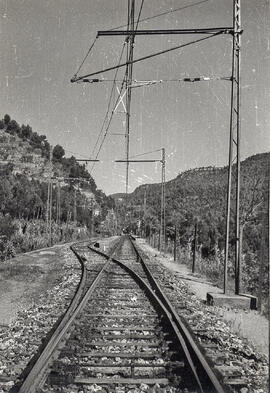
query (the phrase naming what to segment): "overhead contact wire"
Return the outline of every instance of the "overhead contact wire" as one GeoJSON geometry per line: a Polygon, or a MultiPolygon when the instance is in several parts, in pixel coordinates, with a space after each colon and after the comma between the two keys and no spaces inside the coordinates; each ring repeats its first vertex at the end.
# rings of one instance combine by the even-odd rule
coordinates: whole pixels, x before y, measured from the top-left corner
{"type": "MultiPolygon", "coordinates": [[[[93,156],[96,148],[98,144],[103,131],[107,120],[111,104],[115,87],[117,75],[119,69],[117,69],[113,80],[113,84],[110,95],[107,109],[103,123],[94,147],[92,152],[91,156],[93,156]]],[[[121,61],[126,43],[126,40],[123,44],[119,59],[119,63],[121,61]]],[[[122,81],[122,85],[120,90],[120,94],[118,95],[116,103],[117,103],[120,97],[122,90],[124,81],[122,81]]],[[[91,169],[91,173],[94,168],[95,164],[95,163],[94,161],[91,169]]],[[[102,147],[100,147],[96,156],[95,159],[97,159],[99,152],[101,148],[102,147]]],[[[115,108],[117,104],[115,104],[112,113],[113,114],[115,108]]],[[[101,146],[102,146],[103,142],[102,142],[101,146]]],[[[110,118],[109,123],[111,120],[110,118]]]]}
{"type": "MultiPolygon", "coordinates": [[[[121,96],[123,89],[125,81],[125,79],[124,78],[117,98],[110,116],[109,121],[107,125],[105,133],[101,142],[101,144],[97,153],[96,154],[95,159],[97,159],[101,150],[102,147],[105,141],[113,116],[115,110],[118,104],[121,97],[121,96]]],[[[90,173],[91,175],[93,168],[94,170],[95,163],[96,162],[94,162],[91,169],[90,173]]]]}
{"type": "MultiPolygon", "coordinates": [[[[139,23],[153,19],[157,18],[158,17],[162,16],[179,11],[198,5],[202,3],[208,2],[210,0],[202,0],[198,2],[190,5],[188,5],[174,9],[170,10],[171,11],[166,11],[162,13],[147,17],[140,20],[139,23]]],[[[126,27],[128,26],[126,25],[122,25],[110,29],[111,31],[126,27]]]]}
{"type": "MultiPolygon", "coordinates": [[[[107,136],[112,119],[115,109],[119,102],[123,89],[124,85],[127,81],[127,74],[128,70],[126,69],[125,75],[120,88],[119,93],[114,106],[108,123],[106,129],[105,133],[102,140],[98,151],[95,157],[95,159],[97,159],[104,143],[107,136]]],[[[141,14],[142,9],[144,2],[144,0],[142,0],[137,20],[136,25],[136,29],[134,30],[137,30],[139,21],[141,14]]],[[[128,12],[128,27],[130,24],[130,12],[128,12]]],[[[91,167],[90,174],[91,174],[95,166],[95,162],[93,162],[92,169],[91,167]]],[[[120,64],[121,59],[124,49],[124,45],[123,46],[119,62],[120,64]]],[[[127,57],[128,62],[127,60],[126,66],[130,63],[132,64],[129,57],[127,57]]],[[[114,79],[115,82],[117,75],[117,73],[116,72],[114,79]]],[[[109,106],[108,109],[106,116],[107,117],[109,110],[109,106]]],[[[127,43],[126,39],[124,44],[127,43]]],[[[105,125],[105,121],[103,124],[105,125]]]]}
{"type": "MultiPolygon", "coordinates": [[[[117,74],[118,74],[118,70],[117,68],[113,81],[113,83],[110,95],[107,109],[104,120],[102,125],[101,130],[99,134],[96,142],[92,152],[92,156],[94,153],[105,125],[109,112],[114,91],[116,82],[117,74]]],[[[123,44],[119,59],[119,64],[121,60],[121,59],[123,55],[125,44],[126,46],[126,40],[123,44]]]]}

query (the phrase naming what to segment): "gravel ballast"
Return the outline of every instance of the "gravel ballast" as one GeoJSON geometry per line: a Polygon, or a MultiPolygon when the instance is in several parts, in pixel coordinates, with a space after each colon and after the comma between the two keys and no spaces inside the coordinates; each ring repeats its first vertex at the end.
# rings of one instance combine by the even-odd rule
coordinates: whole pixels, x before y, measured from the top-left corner
{"type": "Polygon", "coordinates": [[[171,271],[164,266],[168,257],[162,255],[143,241],[138,239],[137,241],[147,258],[147,262],[152,272],[153,272],[165,293],[178,312],[179,316],[191,326],[197,341],[203,348],[208,346],[209,342],[214,344],[213,348],[208,347],[205,352],[209,360],[215,365],[215,369],[222,374],[225,383],[232,379],[245,381],[244,386],[235,387],[235,391],[239,391],[242,393],[261,393],[268,392],[268,360],[267,356],[258,351],[255,346],[235,333],[231,331],[230,323],[223,318],[226,308],[209,306],[204,302],[191,292],[187,281],[180,280],[176,273],[171,271]],[[164,258],[164,265],[159,261],[164,258]]]}

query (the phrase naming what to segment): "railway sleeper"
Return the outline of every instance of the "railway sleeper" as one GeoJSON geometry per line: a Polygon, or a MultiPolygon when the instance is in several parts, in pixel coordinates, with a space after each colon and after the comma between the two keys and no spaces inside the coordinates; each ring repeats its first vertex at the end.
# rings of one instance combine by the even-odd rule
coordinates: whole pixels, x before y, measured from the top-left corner
{"type": "Polygon", "coordinates": [[[111,366],[103,367],[99,366],[82,368],[79,375],[90,376],[88,377],[93,377],[97,376],[102,377],[106,375],[109,376],[120,376],[128,378],[129,377],[136,377],[134,376],[143,377],[147,377],[151,378],[158,377],[166,377],[166,367],[134,367],[129,365],[127,366],[117,366],[113,367],[111,366]]]}
{"type": "Polygon", "coordinates": [[[66,360],[64,358],[62,363],[60,358],[52,364],[55,370],[59,370],[63,368],[67,369],[67,371],[71,371],[77,368],[89,368],[93,369],[98,368],[117,368],[128,367],[149,368],[176,369],[185,367],[185,362],[165,362],[161,359],[158,359],[155,364],[152,360],[150,363],[146,363],[144,359],[141,359],[141,363],[140,361],[134,362],[134,359],[126,359],[122,362],[117,360],[113,361],[111,359],[105,358],[101,358],[102,362],[100,362],[100,358],[96,360],[92,359],[92,361],[88,361],[75,359],[74,360],[68,359],[66,360]],[[162,360],[163,363],[158,363],[159,360],[162,360]],[[67,360],[70,362],[66,363],[67,360]]]}
{"type": "Polygon", "coordinates": [[[67,345],[73,345],[77,347],[77,348],[84,347],[82,348],[103,347],[128,347],[136,349],[136,348],[141,347],[143,351],[144,350],[147,351],[149,347],[150,348],[157,348],[165,350],[165,349],[169,349],[169,345],[172,344],[172,341],[161,342],[157,340],[153,340],[152,342],[147,342],[143,341],[143,342],[137,340],[133,341],[118,342],[104,341],[98,341],[92,342],[82,343],[80,339],[76,339],[72,338],[69,340],[67,345]]]}
{"type": "Polygon", "coordinates": [[[101,358],[105,357],[109,358],[134,359],[150,359],[152,360],[166,357],[170,357],[174,354],[177,354],[177,352],[163,352],[159,350],[159,347],[155,352],[151,351],[152,352],[130,352],[132,353],[120,352],[95,351],[86,351],[76,352],[75,353],[73,349],[65,349],[61,351],[60,359],[62,357],[73,355],[77,357],[101,358]]]}
{"type": "Polygon", "coordinates": [[[93,324],[89,324],[89,325],[86,323],[80,324],[79,321],[76,325],[76,329],[80,330],[81,329],[85,329],[86,325],[87,326],[89,332],[90,331],[109,332],[107,331],[116,332],[129,332],[134,331],[138,332],[139,331],[144,332],[144,334],[147,334],[155,332],[157,333],[162,332],[162,328],[161,327],[147,326],[132,326],[134,327],[124,326],[97,326],[93,324]]]}
{"type": "MultiPolygon", "coordinates": [[[[148,325],[150,324],[140,325],[141,326],[134,325],[131,327],[126,324],[121,325],[120,323],[117,323],[117,326],[110,325],[109,327],[106,323],[107,322],[101,322],[105,325],[103,326],[97,326],[94,322],[90,322],[86,321],[75,321],[74,325],[79,326],[86,327],[91,330],[110,331],[122,331],[126,330],[131,331],[142,331],[161,332],[162,328],[158,326],[157,328],[154,324],[148,325]]],[[[116,325],[115,321],[112,322],[116,325]]]]}
{"type": "Polygon", "coordinates": [[[92,384],[101,385],[113,385],[111,386],[120,385],[131,385],[130,387],[138,386],[144,384],[152,386],[157,385],[161,387],[165,387],[169,384],[169,380],[166,378],[124,378],[126,379],[118,378],[108,378],[110,377],[104,378],[85,378],[77,377],[74,382],[75,384],[82,385],[94,385],[92,384]]]}
{"type": "MultiPolygon", "coordinates": [[[[79,341],[82,337],[93,340],[93,343],[95,339],[104,339],[104,341],[108,341],[109,340],[113,341],[118,340],[137,340],[150,341],[158,338],[157,335],[150,334],[148,335],[129,333],[131,334],[118,334],[120,335],[114,334],[109,334],[111,333],[105,334],[98,334],[96,333],[92,334],[90,330],[88,331],[83,330],[81,331],[73,332],[72,335],[73,338],[77,338],[79,341]]],[[[162,339],[160,339],[161,343],[162,339]]]]}
{"type": "MultiPolygon", "coordinates": [[[[104,324],[115,323],[126,325],[130,325],[151,326],[149,325],[145,325],[145,318],[143,317],[130,315],[130,316],[117,315],[109,314],[93,314],[89,315],[82,315],[80,318],[80,322],[83,324],[87,325],[90,323],[92,324],[100,322],[104,324]]],[[[158,325],[161,321],[161,319],[156,316],[155,317],[151,317],[147,318],[147,323],[151,324],[152,325],[158,325]]],[[[77,323],[77,321],[74,322],[77,323]]]]}

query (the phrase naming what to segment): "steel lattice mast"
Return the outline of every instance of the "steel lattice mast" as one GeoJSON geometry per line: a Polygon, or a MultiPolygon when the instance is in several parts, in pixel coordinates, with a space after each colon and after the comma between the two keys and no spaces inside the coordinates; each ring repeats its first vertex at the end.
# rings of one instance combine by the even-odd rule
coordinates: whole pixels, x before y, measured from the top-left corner
{"type": "MultiPolygon", "coordinates": [[[[131,99],[131,94],[132,88],[131,90],[133,67],[133,57],[135,34],[130,34],[127,39],[127,56],[126,79],[126,92],[127,90],[126,97],[126,132],[125,136],[126,140],[126,161],[127,159],[126,166],[126,204],[127,200],[129,177],[129,155],[130,133],[130,121],[131,99]]],[[[134,31],[135,2],[135,0],[128,0],[128,20],[127,35],[130,31],[134,31]]]]}
{"type": "Polygon", "coordinates": [[[232,55],[231,97],[231,106],[230,127],[229,150],[228,178],[227,193],[227,208],[226,229],[225,250],[224,273],[224,294],[227,290],[227,273],[229,250],[230,227],[232,184],[232,171],[234,160],[236,163],[236,183],[235,192],[236,196],[235,217],[235,294],[239,294],[240,290],[240,265],[241,261],[240,238],[240,77],[241,55],[241,36],[242,32],[241,27],[241,15],[240,0],[233,0],[233,32],[232,55]]]}

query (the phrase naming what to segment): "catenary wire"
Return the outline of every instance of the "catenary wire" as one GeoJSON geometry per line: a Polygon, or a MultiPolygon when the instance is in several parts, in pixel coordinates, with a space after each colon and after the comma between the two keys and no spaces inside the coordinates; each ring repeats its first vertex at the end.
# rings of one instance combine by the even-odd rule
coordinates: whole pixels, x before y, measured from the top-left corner
{"type": "MultiPolygon", "coordinates": [[[[193,4],[188,5],[174,9],[170,10],[171,11],[166,11],[162,13],[147,17],[140,20],[139,23],[153,19],[172,13],[183,10],[187,8],[189,8],[198,5],[202,3],[208,2],[210,0],[202,0],[198,2],[193,4]]],[[[122,28],[127,27],[127,25],[122,25],[109,29],[112,30],[112,31],[115,30],[122,28]]]]}
{"type": "MultiPolygon", "coordinates": [[[[117,69],[113,80],[113,84],[110,95],[108,104],[107,109],[103,123],[97,139],[93,149],[92,152],[91,156],[93,155],[95,151],[101,136],[104,129],[109,112],[113,96],[113,94],[115,87],[116,80],[118,73],[118,69],[117,69]]],[[[119,63],[121,61],[126,43],[126,40],[123,44],[119,59],[119,63]]]]}
{"type": "MultiPolygon", "coordinates": [[[[122,91],[125,84],[127,83],[128,67],[126,67],[126,70],[124,78],[122,82],[120,90],[113,109],[102,140],[99,148],[97,153],[95,157],[95,159],[97,159],[104,143],[108,133],[109,129],[114,113],[115,109],[118,104],[121,97],[122,91]]],[[[140,8],[137,19],[135,31],[137,30],[139,21],[141,14],[142,9],[144,2],[144,0],[142,0],[140,8]]],[[[93,162],[91,170],[90,169],[90,174],[92,174],[92,172],[95,166],[95,162],[93,162]]],[[[130,23],[130,12],[128,12],[128,27],[130,23]]],[[[128,57],[128,61],[127,61],[126,65],[131,64],[133,63],[131,62],[130,61],[130,57],[128,57]]],[[[116,73],[114,80],[115,78],[116,80],[117,74],[116,73]]],[[[127,38],[126,41],[124,42],[127,42],[127,38]]],[[[119,61],[120,62],[121,58],[119,61]]]]}

